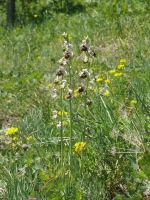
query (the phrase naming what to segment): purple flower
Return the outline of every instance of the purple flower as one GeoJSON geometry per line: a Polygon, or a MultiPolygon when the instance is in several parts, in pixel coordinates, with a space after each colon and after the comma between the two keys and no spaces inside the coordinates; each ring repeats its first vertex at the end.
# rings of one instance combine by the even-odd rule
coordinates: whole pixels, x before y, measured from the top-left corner
{"type": "Polygon", "coordinates": [[[27,200],[38,200],[35,198],[30,198],[27,200]]]}

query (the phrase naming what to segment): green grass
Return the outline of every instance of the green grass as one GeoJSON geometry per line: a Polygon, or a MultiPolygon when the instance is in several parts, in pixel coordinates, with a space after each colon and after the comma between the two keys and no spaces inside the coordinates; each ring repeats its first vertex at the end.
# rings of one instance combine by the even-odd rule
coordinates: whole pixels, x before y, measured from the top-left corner
{"type": "MultiPolygon", "coordinates": [[[[131,199],[135,200],[147,199],[144,192],[149,188],[150,166],[150,136],[150,77],[150,52],[149,48],[150,16],[149,12],[150,6],[148,1],[135,1],[113,1],[74,1],[80,5],[80,11],[77,4],[73,4],[70,10],[56,1],[59,6],[48,8],[47,14],[41,15],[40,4],[31,3],[36,7],[25,19],[19,14],[14,28],[8,32],[5,28],[5,11],[0,20],[1,27],[0,32],[0,82],[0,139],[1,143],[0,176],[0,199],[24,200],[33,197],[42,200],[75,200],[90,200],[131,199]],[[57,99],[52,98],[53,89],[51,85],[56,77],[56,72],[59,67],[58,61],[63,57],[62,48],[64,31],[68,34],[69,43],[73,44],[73,56],[65,67],[67,74],[63,77],[66,81],[66,86],[62,91],[60,87],[61,81],[55,86],[59,92],[57,99]],[[88,58],[93,59],[87,64],[83,64],[84,53],[79,48],[82,41],[87,35],[91,46],[97,56],[88,58]],[[84,83],[86,87],[86,91],[73,96],[70,101],[64,97],[68,92],[68,88],[75,90],[84,83]],[[85,149],[75,153],[74,144],[81,141],[86,142],[85,149]],[[84,80],[79,77],[79,73],[86,68],[90,72],[90,76],[84,80]],[[9,127],[18,127],[19,131],[11,135],[4,135],[9,127]],[[53,118],[53,110],[68,112],[53,118]],[[117,69],[121,59],[126,59],[123,69],[117,69]],[[122,75],[115,77],[109,70],[115,70],[122,75]],[[85,104],[87,100],[93,103],[89,106],[85,104]],[[110,83],[105,83],[105,80],[110,80],[110,83]],[[26,139],[32,135],[32,140],[26,139]],[[101,82],[96,81],[100,76],[101,82]],[[36,19],[33,14],[39,15],[36,19]],[[110,94],[105,96],[106,91],[110,94]]],[[[20,14],[22,9],[18,3],[19,9],[20,14]]]]}

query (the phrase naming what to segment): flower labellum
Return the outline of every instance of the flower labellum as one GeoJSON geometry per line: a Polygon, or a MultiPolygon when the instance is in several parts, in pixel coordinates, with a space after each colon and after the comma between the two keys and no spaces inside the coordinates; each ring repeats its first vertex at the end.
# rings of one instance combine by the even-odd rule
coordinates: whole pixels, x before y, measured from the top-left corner
{"type": "Polygon", "coordinates": [[[90,74],[87,69],[83,69],[82,72],[79,73],[79,77],[81,78],[85,78],[90,76],[90,74]]]}

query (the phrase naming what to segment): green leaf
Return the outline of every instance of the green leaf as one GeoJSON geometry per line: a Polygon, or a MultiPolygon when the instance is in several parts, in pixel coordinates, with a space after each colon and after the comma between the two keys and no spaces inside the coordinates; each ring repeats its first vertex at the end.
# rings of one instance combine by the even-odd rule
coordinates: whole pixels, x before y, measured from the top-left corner
{"type": "Polygon", "coordinates": [[[148,152],[144,154],[143,158],[139,160],[139,165],[143,172],[144,174],[142,174],[141,172],[141,176],[142,175],[146,174],[145,175],[148,177],[150,177],[150,155],[148,152]]]}
{"type": "Polygon", "coordinates": [[[39,174],[39,178],[44,181],[49,179],[50,178],[49,174],[43,171],[40,171],[39,174]]]}
{"type": "Polygon", "coordinates": [[[138,174],[139,176],[139,178],[144,179],[148,178],[147,177],[145,173],[143,173],[145,172],[141,170],[138,174]]]}
{"type": "Polygon", "coordinates": [[[116,200],[124,200],[125,199],[124,195],[119,195],[119,194],[113,199],[116,200]]]}
{"type": "Polygon", "coordinates": [[[30,194],[30,197],[33,198],[36,196],[36,193],[33,189],[30,194]]]}

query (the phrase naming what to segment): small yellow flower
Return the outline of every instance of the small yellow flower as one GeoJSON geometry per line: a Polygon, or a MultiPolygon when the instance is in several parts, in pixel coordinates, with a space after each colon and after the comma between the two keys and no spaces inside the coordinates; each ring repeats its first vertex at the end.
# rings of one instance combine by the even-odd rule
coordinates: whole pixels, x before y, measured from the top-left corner
{"type": "Polygon", "coordinates": [[[34,140],[34,137],[32,136],[30,136],[25,139],[29,140],[34,140]]]}
{"type": "Polygon", "coordinates": [[[120,63],[126,63],[126,59],[122,59],[121,58],[120,63]]]}
{"type": "Polygon", "coordinates": [[[112,74],[116,73],[116,70],[112,69],[114,70],[110,70],[109,73],[112,74]]]}
{"type": "Polygon", "coordinates": [[[60,116],[67,115],[69,113],[64,111],[59,111],[58,114],[60,116]]]}
{"type": "Polygon", "coordinates": [[[18,130],[18,128],[13,127],[9,127],[11,128],[8,128],[5,134],[7,135],[11,135],[17,132],[18,130]]]}
{"type": "Polygon", "coordinates": [[[106,83],[110,83],[111,82],[110,79],[106,79],[105,82],[106,83]]]}
{"type": "Polygon", "coordinates": [[[114,76],[117,77],[121,76],[123,74],[121,73],[115,73],[114,76]]]}
{"type": "Polygon", "coordinates": [[[18,30],[18,31],[22,29],[19,27],[17,27],[16,30],[18,30]]]}
{"type": "Polygon", "coordinates": [[[107,90],[104,94],[104,96],[109,97],[110,96],[110,92],[108,91],[107,90]]]}
{"type": "Polygon", "coordinates": [[[103,80],[104,79],[100,77],[96,79],[96,82],[102,82],[103,80]]]}
{"type": "Polygon", "coordinates": [[[34,14],[34,17],[37,18],[39,16],[36,14],[34,14]]]}
{"type": "Polygon", "coordinates": [[[86,142],[77,142],[79,143],[75,143],[74,147],[75,145],[75,152],[81,151],[85,149],[86,142]]]}
{"type": "Polygon", "coordinates": [[[41,56],[38,56],[37,59],[40,60],[41,60],[41,56]]]}
{"type": "Polygon", "coordinates": [[[47,87],[52,87],[53,84],[51,83],[47,85],[49,86],[47,87]]]}
{"type": "Polygon", "coordinates": [[[124,68],[124,64],[119,64],[121,65],[117,65],[119,66],[116,68],[121,69],[123,70],[124,68]]]}
{"type": "Polygon", "coordinates": [[[130,104],[136,104],[138,102],[135,100],[131,100],[130,104]]]}
{"type": "Polygon", "coordinates": [[[62,125],[65,126],[63,125],[68,125],[70,123],[67,121],[62,121],[62,125]]]}
{"type": "Polygon", "coordinates": [[[77,88],[75,91],[74,89],[74,95],[76,98],[79,94],[79,92],[77,88]]]}
{"type": "Polygon", "coordinates": [[[96,88],[94,88],[93,92],[94,90],[94,93],[98,92],[98,89],[96,88]]]}

